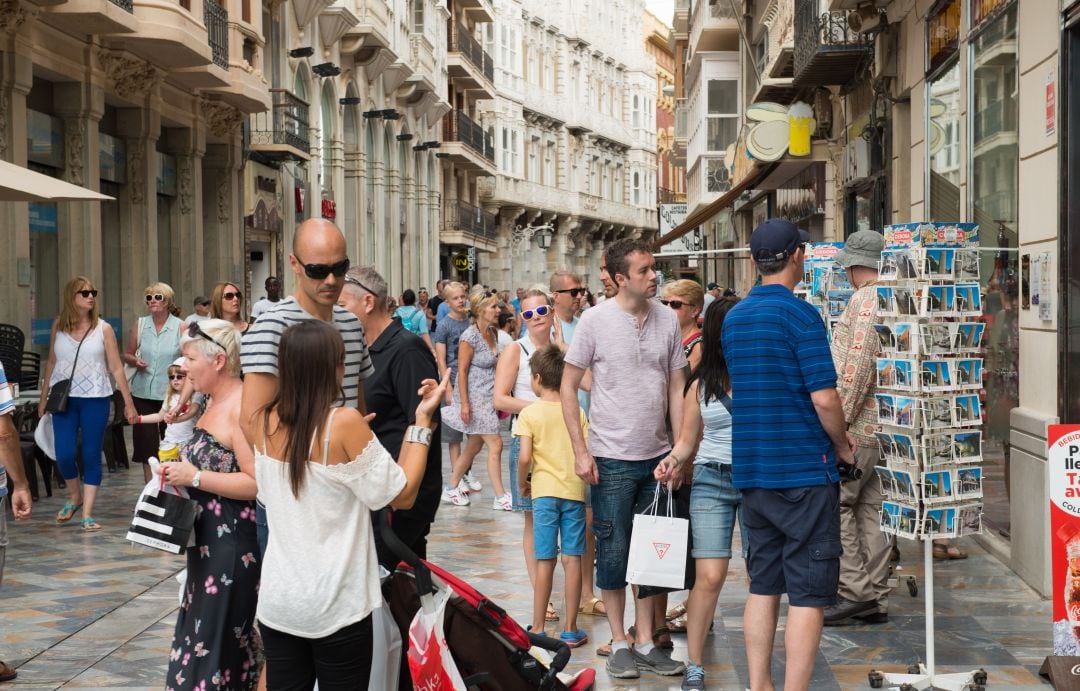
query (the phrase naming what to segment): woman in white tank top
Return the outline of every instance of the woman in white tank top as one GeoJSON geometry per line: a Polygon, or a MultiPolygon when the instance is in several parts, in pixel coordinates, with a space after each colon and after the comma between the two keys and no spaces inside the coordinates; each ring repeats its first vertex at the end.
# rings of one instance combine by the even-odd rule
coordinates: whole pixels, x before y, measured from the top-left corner
{"type": "Polygon", "coordinates": [[[517,414],[537,398],[531,387],[531,373],[529,359],[536,350],[550,344],[553,319],[553,309],[546,294],[537,290],[528,290],[521,299],[521,318],[526,327],[524,336],[505,349],[499,358],[495,374],[494,397],[495,409],[513,414],[509,458],[511,487],[513,510],[525,512],[523,547],[528,574],[531,582],[535,580],[536,562],[534,557],[531,500],[520,496],[518,485],[518,461],[520,450],[520,439],[512,434],[517,414]]]}
{"type": "Polygon", "coordinates": [[[344,373],[344,344],[336,329],[320,320],[305,320],[285,330],[280,340],[278,393],[269,405],[256,415],[256,437],[262,440],[255,457],[258,498],[265,504],[270,531],[262,568],[257,617],[264,643],[267,689],[310,688],[317,680],[322,688],[367,690],[372,663],[372,612],[382,601],[370,511],[389,505],[399,510],[412,507],[426,466],[432,416],[445,395],[449,374],[439,383],[429,379],[417,383],[423,398],[416,411],[416,424],[407,429],[398,463],[383,448],[358,410],[350,407],[334,408],[344,373]]]}
{"type": "Polygon", "coordinates": [[[96,299],[98,292],[88,278],[77,276],[64,285],[62,310],[53,325],[38,412],[43,417],[50,390],[59,382],[71,379],[66,411],[53,413],[56,459],[70,497],[56,516],[56,523],[68,523],[81,507],[81,527],[88,532],[96,532],[102,527],[93,519],[93,510],[101,480],[101,463],[104,435],[110,416],[110,408],[115,382],[123,397],[127,422],[134,423],[136,412],[128,386],[114,331],[99,315],[96,299]],[[76,444],[80,431],[83,477],[80,483],[76,444]]]}

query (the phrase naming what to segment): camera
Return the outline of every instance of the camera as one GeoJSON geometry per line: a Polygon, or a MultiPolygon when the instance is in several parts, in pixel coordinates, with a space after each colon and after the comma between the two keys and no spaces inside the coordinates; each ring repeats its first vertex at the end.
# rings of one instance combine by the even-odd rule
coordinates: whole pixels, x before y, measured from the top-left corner
{"type": "Polygon", "coordinates": [[[841,482],[848,482],[858,480],[863,477],[863,470],[854,464],[849,464],[841,462],[837,462],[839,478],[841,482]]]}

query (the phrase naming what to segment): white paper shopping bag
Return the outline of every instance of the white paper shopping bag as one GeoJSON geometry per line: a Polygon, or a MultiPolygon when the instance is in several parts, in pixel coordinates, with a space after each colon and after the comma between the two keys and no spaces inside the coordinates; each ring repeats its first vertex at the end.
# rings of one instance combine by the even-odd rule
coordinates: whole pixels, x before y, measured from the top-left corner
{"type": "Polygon", "coordinates": [[[644,513],[635,515],[631,537],[626,579],[630,584],[672,588],[684,587],[689,525],[689,520],[674,517],[674,508],[669,491],[665,509],[660,509],[660,484],[658,483],[655,499],[644,513]]]}

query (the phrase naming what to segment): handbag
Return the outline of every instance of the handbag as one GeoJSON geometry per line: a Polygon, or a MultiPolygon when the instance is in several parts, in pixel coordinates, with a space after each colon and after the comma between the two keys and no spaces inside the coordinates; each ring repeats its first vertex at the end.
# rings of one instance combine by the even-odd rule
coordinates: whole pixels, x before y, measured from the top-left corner
{"type": "Polygon", "coordinates": [[[682,589],[685,579],[686,560],[688,549],[689,520],[675,517],[672,494],[667,492],[666,509],[660,509],[662,484],[658,482],[653,501],[643,513],[634,515],[629,551],[626,579],[630,584],[682,589]]]}
{"type": "Polygon", "coordinates": [[[192,535],[197,506],[195,501],[189,498],[185,489],[161,484],[160,465],[152,458],[151,467],[153,476],[141,492],[126,539],[132,542],[177,555],[186,549],[192,535]]]}
{"type": "MultiPolygon", "coordinates": [[[[685,581],[680,587],[672,588],[640,585],[637,590],[637,598],[641,599],[683,590],[691,590],[696,582],[696,564],[692,556],[693,546],[693,533],[691,528],[688,535],[685,565],[685,581]]],[[[674,517],[692,521],[690,513],[690,497],[692,489],[690,485],[684,484],[677,489],[673,491],[674,507],[674,517]]],[[[665,486],[661,491],[669,492],[665,486]]]]}
{"type": "MultiPolygon", "coordinates": [[[[139,371],[137,367],[128,364],[124,364],[124,374],[130,387],[132,381],[139,371]]],[[[137,331],[136,329],[137,341],[136,350],[134,354],[135,358],[138,360],[141,356],[140,352],[141,348],[141,332],[142,316],[137,321],[137,331]]]]}
{"type": "Polygon", "coordinates": [[[81,347],[91,331],[97,327],[92,327],[87,331],[79,342],[73,362],[70,376],[66,379],[58,381],[49,388],[49,393],[45,407],[46,412],[53,413],[65,413],[68,406],[68,402],[72,380],[74,376],[81,347]]]}
{"type": "Polygon", "coordinates": [[[454,661],[445,638],[443,622],[446,608],[451,594],[450,589],[444,587],[435,594],[433,599],[421,598],[422,605],[414,617],[409,628],[409,644],[407,656],[411,679],[415,689],[438,689],[442,691],[465,691],[467,687],[454,661]]]}

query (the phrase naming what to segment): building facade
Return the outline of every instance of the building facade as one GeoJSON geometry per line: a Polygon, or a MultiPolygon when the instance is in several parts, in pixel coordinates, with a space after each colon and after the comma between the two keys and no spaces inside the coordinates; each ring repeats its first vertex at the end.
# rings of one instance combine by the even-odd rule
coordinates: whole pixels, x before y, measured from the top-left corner
{"type": "Polygon", "coordinates": [[[498,4],[494,23],[484,31],[486,50],[494,56],[497,97],[480,103],[481,123],[493,142],[497,174],[480,180],[480,199],[484,210],[496,216],[495,252],[482,254],[479,262],[484,282],[504,289],[544,282],[552,269],[565,265],[585,275],[593,291],[599,289],[597,274],[602,247],[623,236],[643,237],[656,231],[656,195],[655,64],[640,42],[625,40],[625,36],[639,35],[645,5],[639,0],[617,3],[595,0],[582,3],[510,0],[498,4]]]}
{"type": "Polygon", "coordinates": [[[657,200],[658,204],[686,203],[686,174],[682,164],[676,162],[673,153],[675,125],[675,61],[671,27],[650,12],[646,12],[643,27],[645,49],[655,62],[657,87],[655,97],[657,180],[657,200]]]}

